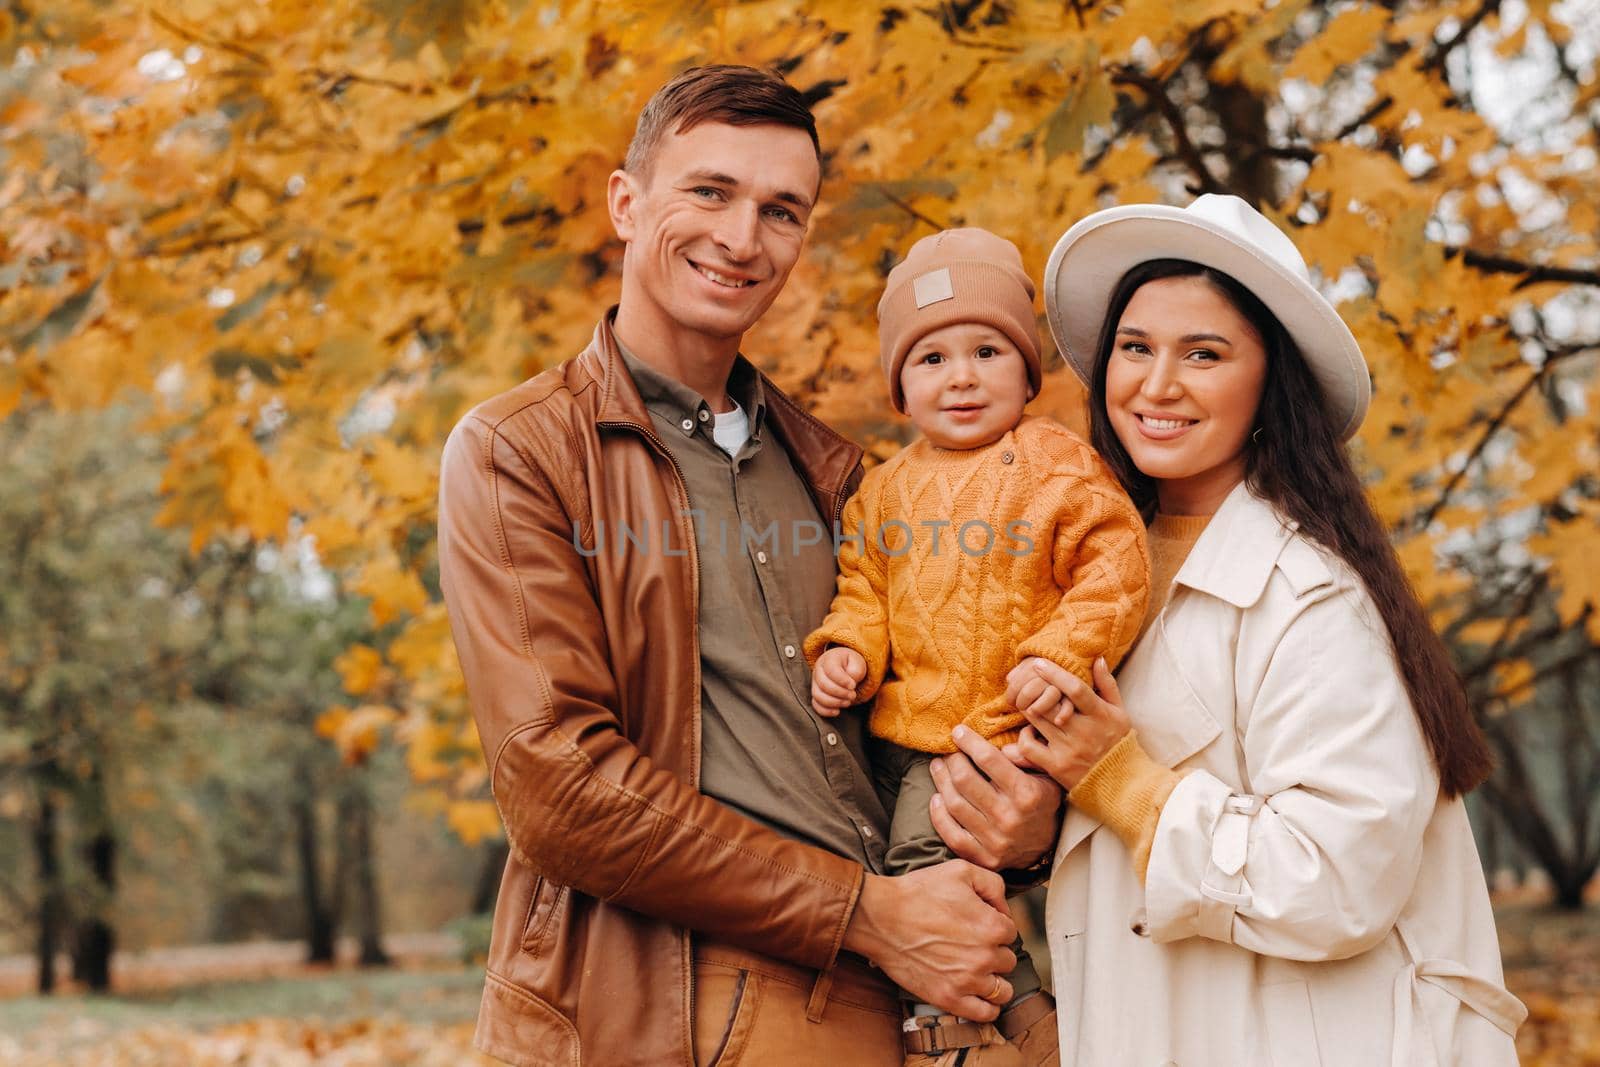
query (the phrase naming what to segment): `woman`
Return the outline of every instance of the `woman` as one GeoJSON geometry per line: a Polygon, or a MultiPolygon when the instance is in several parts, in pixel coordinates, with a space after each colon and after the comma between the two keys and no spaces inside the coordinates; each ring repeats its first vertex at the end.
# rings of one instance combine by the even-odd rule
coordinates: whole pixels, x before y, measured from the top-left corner
{"type": "Polygon", "coordinates": [[[1285,234],[1238,198],[1204,195],[1186,210],[1138,205],[1099,212],[1070,229],[1053,252],[1046,275],[1048,317],[1059,346],[1091,388],[1093,443],[1152,522],[1152,619],[1116,681],[1100,667],[1095,692],[1052,664],[1032,660],[1012,678],[1011,697],[1025,709],[1048,682],[1076,705],[1049,717],[1031,710],[1031,726],[1012,749],[1072,791],[1046,909],[1064,1061],[1078,1066],[1179,1064],[1183,1067],[1418,1067],[1515,1064],[1514,1033],[1527,1010],[1505,990],[1486,887],[1461,798],[1488,773],[1490,758],[1446,653],[1406,580],[1341,444],[1360,426],[1370,396],[1366,366],[1350,331],[1308,281],[1304,262],[1285,234]]]}

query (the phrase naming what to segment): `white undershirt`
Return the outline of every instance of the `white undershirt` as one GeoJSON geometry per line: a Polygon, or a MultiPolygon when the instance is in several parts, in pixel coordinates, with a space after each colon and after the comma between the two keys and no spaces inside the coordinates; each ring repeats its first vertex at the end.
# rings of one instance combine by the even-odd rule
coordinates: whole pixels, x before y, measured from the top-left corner
{"type": "Polygon", "coordinates": [[[733,411],[723,413],[714,413],[713,436],[715,443],[732,458],[749,438],[749,419],[740,405],[730,397],[729,399],[734,405],[733,411]]]}

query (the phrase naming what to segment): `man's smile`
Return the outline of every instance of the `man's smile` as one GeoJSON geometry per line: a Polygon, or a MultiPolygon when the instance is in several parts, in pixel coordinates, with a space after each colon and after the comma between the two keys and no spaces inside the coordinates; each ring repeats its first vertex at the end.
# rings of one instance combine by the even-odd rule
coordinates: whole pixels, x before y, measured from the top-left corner
{"type": "Polygon", "coordinates": [[[702,276],[721,286],[735,289],[746,288],[757,284],[757,280],[752,278],[743,278],[717,271],[692,260],[688,260],[691,267],[702,276]]]}

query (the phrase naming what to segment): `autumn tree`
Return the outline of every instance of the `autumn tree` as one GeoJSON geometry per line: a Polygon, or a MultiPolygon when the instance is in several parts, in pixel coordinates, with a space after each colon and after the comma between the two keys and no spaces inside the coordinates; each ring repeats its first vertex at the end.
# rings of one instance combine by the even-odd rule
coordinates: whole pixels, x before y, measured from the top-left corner
{"type": "MultiPolygon", "coordinates": [[[[69,406],[100,404],[127,387],[152,393],[177,440],[167,458],[165,522],[186,530],[196,548],[219,536],[307,537],[389,637],[370,647],[394,681],[377,700],[349,693],[360,718],[341,737],[394,736],[421,790],[437,792],[463,836],[491,835],[497,826],[434,578],[434,467],[444,434],[470,404],[578,351],[615,291],[619,249],[601,195],[648,93],[688,63],[734,60],[779,68],[813,101],[827,153],[822,199],[801,266],[747,349],[781,384],[881,458],[908,438],[881,395],[872,312],[888,266],[931,227],[979,224],[1016,239],[1035,273],[1069,223],[1105,204],[1234,191],[1286,226],[1354,329],[1372,365],[1377,397],[1355,447],[1408,568],[1439,622],[1464,650],[1499,648],[1474,697],[1488,723],[1530,701],[1533,665],[1515,653],[1533,606],[1476,588],[1513,563],[1538,574],[1556,623],[1593,647],[1600,573],[1585,564],[1600,515],[1596,379],[1597,43],[1592,4],[1513,0],[1046,3],[1026,0],[867,5],[841,3],[442,5],[400,0],[242,5],[215,0],[12,2],[0,23],[5,166],[0,199],[0,415],[27,395],[69,406]],[[1526,557],[1478,556],[1481,534],[1526,557]]],[[[1036,407],[1081,421],[1076,384],[1057,367],[1036,407]]]]}
{"type": "Polygon", "coordinates": [[[171,736],[163,711],[184,697],[183,663],[199,655],[206,631],[193,590],[206,563],[183,552],[180,539],[156,527],[159,439],[134,434],[129,410],[61,414],[30,405],[0,425],[0,782],[21,787],[32,852],[34,892],[26,904],[34,925],[39,988],[47,992],[56,986],[56,952],[70,951],[75,979],[98,991],[109,987],[122,820],[112,798],[123,769],[171,736]]]}

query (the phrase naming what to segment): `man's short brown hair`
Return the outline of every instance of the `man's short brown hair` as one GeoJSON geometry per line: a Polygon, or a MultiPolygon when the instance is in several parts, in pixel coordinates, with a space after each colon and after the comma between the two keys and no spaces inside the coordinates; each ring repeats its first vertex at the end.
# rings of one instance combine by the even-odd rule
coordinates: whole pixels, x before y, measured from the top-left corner
{"type": "Polygon", "coordinates": [[[688,68],[662,86],[642,109],[624,164],[625,171],[647,179],[658,146],[667,132],[681,133],[708,121],[740,126],[771,124],[803,130],[809,135],[821,164],[821,152],[815,122],[804,97],[777,72],[738,65],[711,65],[688,68]]]}

